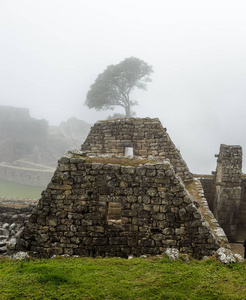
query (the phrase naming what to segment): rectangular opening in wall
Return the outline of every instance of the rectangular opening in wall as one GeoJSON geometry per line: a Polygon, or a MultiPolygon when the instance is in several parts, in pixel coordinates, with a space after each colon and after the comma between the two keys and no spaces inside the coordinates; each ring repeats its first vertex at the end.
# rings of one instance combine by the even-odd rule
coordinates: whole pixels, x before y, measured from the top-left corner
{"type": "Polygon", "coordinates": [[[121,204],[122,203],[110,202],[108,204],[108,210],[107,219],[108,225],[121,224],[122,207],[121,204]]]}
{"type": "Polygon", "coordinates": [[[133,147],[125,147],[125,157],[132,157],[133,155],[133,147]]]}

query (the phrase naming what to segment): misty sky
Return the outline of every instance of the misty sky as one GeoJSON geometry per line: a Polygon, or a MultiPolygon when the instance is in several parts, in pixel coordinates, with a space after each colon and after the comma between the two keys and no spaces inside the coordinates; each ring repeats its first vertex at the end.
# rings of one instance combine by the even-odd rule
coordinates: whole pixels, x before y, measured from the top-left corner
{"type": "Polygon", "coordinates": [[[83,105],[87,91],[98,75],[110,64],[116,64],[128,57],[134,56],[143,60],[153,66],[152,82],[148,84],[148,91],[133,91],[132,98],[140,103],[135,109],[138,117],[159,117],[193,173],[209,173],[215,169],[216,161],[213,154],[218,153],[221,143],[242,145],[246,153],[246,139],[244,135],[246,122],[246,0],[230,0],[151,0],[69,0],[0,0],[0,105],[7,105],[30,108],[31,117],[42,119],[47,119],[52,126],[73,116],[91,123],[104,118],[115,112],[123,112],[122,108],[117,108],[113,111],[101,112],[90,110],[83,105]]]}

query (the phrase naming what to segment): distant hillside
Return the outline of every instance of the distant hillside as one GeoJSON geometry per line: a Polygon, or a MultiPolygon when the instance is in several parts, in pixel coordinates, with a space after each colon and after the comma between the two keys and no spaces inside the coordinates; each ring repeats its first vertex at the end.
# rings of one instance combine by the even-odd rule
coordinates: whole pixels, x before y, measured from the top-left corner
{"type": "Polygon", "coordinates": [[[49,126],[48,121],[31,118],[28,108],[19,108],[7,106],[0,106],[0,162],[5,162],[12,163],[17,160],[22,159],[36,163],[51,165],[56,163],[57,159],[69,149],[80,149],[80,145],[82,144],[88,133],[91,125],[75,118],[71,118],[65,122],[62,122],[60,126],[49,126]]]}
{"type": "Polygon", "coordinates": [[[85,140],[90,130],[91,125],[84,121],[76,119],[75,117],[71,117],[71,118],[66,121],[67,122],[62,122],[59,127],[61,134],[67,138],[72,138],[81,140],[85,140]]]}

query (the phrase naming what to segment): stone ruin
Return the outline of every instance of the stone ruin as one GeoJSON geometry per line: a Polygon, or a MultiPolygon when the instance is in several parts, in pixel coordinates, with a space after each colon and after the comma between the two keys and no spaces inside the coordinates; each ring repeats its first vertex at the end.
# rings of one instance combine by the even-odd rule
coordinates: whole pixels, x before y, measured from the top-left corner
{"type": "MultiPolygon", "coordinates": [[[[70,151],[58,161],[58,166],[46,190],[42,192],[42,197],[33,211],[16,244],[16,250],[28,251],[32,256],[47,257],[54,255],[107,256],[127,257],[129,254],[137,256],[144,254],[156,255],[162,253],[168,248],[176,248],[182,253],[188,254],[196,258],[212,255],[220,246],[221,240],[215,229],[210,226],[198,204],[187,191],[184,184],[192,181],[193,177],[178,151],[158,119],[123,119],[97,122],[92,128],[80,151],[70,151]],[[130,148],[130,158],[125,158],[125,151],[130,148]]],[[[205,204],[212,220],[213,216],[205,204]]],[[[202,198],[203,205],[207,199],[202,198]]]]}
{"type": "Polygon", "coordinates": [[[72,155],[60,159],[57,169],[51,181],[30,218],[17,244],[17,248],[27,250],[45,257],[64,254],[86,256],[116,256],[125,257],[130,254],[138,256],[144,254],[161,254],[166,248],[173,247],[178,248],[180,252],[199,258],[210,254],[219,247],[216,237],[198,210],[195,202],[187,192],[183,183],[175,173],[171,164],[165,161],[156,163],[137,161],[127,162],[126,167],[120,158],[109,164],[107,159],[98,160],[72,155]],[[134,166],[129,165],[134,162],[134,166]]]}
{"type": "Polygon", "coordinates": [[[193,177],[188,168],[179,151],[171,140],[167,132],[158,119],[151,119],[149,118],[139,119],[133,118],[135,119],[121,119],[106,121],[99,121],[93,126],[87,138],[81,148],[82,152],[89,156],[96,156],[102,154],[121,156],[125,156],[125,148],[132,148],[134,156],[145,158],[152,156],[156,157],[158,160],[169,159],[174,168],[175,172],[179,175],[184,182],[190,181],[193,177]]]}
{"type": "Polygon", "coordinates": [[[218,222],[225,232],[230,242],[243,242],[246,237],[245,235],[246,229],[246,179],[244,174],[242,174],[242,147],[237,145],[227,145],[221,144],[219,154],[214,155],[217,157],[217,167],[212,176],[201,177],[199,178],[203,186],[206,198],[210,208],[218,222]]]}

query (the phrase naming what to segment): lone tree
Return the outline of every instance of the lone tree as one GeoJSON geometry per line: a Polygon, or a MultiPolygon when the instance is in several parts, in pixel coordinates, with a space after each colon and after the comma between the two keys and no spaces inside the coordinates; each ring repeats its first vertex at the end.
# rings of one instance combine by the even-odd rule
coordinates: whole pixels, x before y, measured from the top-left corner
{"type": "Polygon", "coordinates": [[[125,111],[126,117],[131,117],[131,106],[139,104],[135,101],[130,100],[130,94],[134,89],[136,87],[140,89],[147,90],[147,86],[146,82],[150,82],[151,80],[149,76],[153,71],[151,66],[150,66],[145,62],[135,57],[126,58],[126,59],[118,64],[108,66],[106,70],[98,76],[94,83],[90,86],[90,90],[88,91],[85,103],[89,108],[94,108],[97,110],[105,110],[109,109],[113,110],[115,106],[120,106],[124,107],[125,111]]]}

